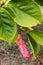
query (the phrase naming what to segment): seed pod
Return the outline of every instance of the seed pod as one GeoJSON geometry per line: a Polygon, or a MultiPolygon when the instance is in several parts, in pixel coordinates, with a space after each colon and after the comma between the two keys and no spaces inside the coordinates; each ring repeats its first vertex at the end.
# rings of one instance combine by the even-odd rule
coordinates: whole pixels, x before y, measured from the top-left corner
{"type": "Polygon", "coordinates": [[[23,40],[21,35],[19,33],[17,41],[18,48],[19,46],[20,51],[25,59],[28,60],[30,59],[30,55],[31,55],[27,48],[24,40],[23,40]]]}

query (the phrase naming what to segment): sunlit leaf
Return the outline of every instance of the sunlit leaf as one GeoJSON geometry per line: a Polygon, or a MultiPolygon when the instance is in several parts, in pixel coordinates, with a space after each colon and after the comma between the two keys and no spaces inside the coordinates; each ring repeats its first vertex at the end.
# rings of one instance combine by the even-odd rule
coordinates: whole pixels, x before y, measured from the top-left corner
{"type": "Polygon", "coordinates": [[[33,37],[28,34],[28,37],[30,41],[30,45],[34,56],[36,58],[37,55],[39,51],[39,47],[35,40],[32,38],[33,37]]]}
{"type": "Polygon", "coordinates": [[[31,30],[29,34],[31,35],[31,36],[38,44],[43,45],[43,31],[37,30],[32,30],[32,32],[31,30]]]}
{"type": "Polygon", "coordinates": [[[9,12],[13,17],[14,21],[18,24],[22,26],[26,27],[30,28],[28,27],[36,26],[36,25],[41,23],[42,19],[41,18],[41,14],[39,6],[34,2],[29,0],[11,0],[13,1],[9,2],[6,8],[9,12]],[[12,15],[12,14],[13,14],[14,15],[12,15]],[[15,17],[15,18],[14,19],[14,17],[15,17]]]}
{"type": "Polygon", "coordinates": [[[0,39],[4,40],[10,43],[10,41],[11,43],[17,31],[17,26],[15,22],[13,20],[8,12],[8,10],[7,12],[4,8],[0,8],[0,39]]]}

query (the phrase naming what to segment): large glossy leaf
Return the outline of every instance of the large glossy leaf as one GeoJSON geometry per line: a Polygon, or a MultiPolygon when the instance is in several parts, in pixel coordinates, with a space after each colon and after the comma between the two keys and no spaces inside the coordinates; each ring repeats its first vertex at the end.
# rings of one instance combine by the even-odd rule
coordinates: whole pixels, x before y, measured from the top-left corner
{"type": "Polygon", "coordinates": [[[0,39],[4,40],[10,43],[10,41],[11,43],[17,31],[17,27],[15,22],[13,20],[10,15],[4,8],[0,8],[0,39]]]}
{"type": "Polygon", "coordinates": [[[41,23],[41,14],[39,6],[34,2],[30,0],[13,0],[9,2],[6,8],[9,12],[10,14],[11,12],[11,14],[13,17],[15,22],[20,25],[25,27],[29,27],[28,28],[33,26],[37,26],[36,25],[41,23]],[[15,15],[15,19],[14,17],[15,15]],[[12,15],[12,14],[13,14],[14,15],[12,15]]]}
{"type": "Polygon", "coordinates": [[[43,32],[39,30],[32,30],[32,32],[31,30],[29,34],[31,35],[31,36],[38,44],[43,45],[43,32]]]}
{"type": "Polygon", "coordinates": [[[30,42],[30,46],[31,46],[34,57],[36,57],[39,51],[39,47],[35,40],[31,37],[33,36],[30,36],[28,33],[28,35],[30,42]]]}

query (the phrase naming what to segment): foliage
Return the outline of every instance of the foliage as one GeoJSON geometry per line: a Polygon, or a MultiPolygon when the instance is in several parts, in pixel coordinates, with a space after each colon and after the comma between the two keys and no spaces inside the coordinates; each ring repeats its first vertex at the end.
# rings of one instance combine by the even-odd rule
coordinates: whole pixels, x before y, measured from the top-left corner
{"type": "MultiPolygon", "coordinates": [[[[10,42],[15,42],[17,40],[18,34],[18,27],[16,26],[20,26],[26,28],[24,29],[28,29],[29,33],[27,34],[29,39],[30,39],[30,45],[32,49],[34,57],[35,56],[37,56],[39,50],[38,47],[39,49],[38,44],[43,45],[43,32],[38,30],[33,29],[35,28],[32,29],[32,27],[39,25],[37,24],[41,25],[42,23],[42,18],[40,8],[39,6],[35,1],[31,0],[7,0],[5,1],[3,0],[3,2],[1,2],[0,7],[0,39],[3,40],[7,41],[10,45],[12,43],[10,42]]],[[[22,29],[23,29],[23,28],[22,27],[22,29]]]]}
{"type": "Polygon", "coordinates": [[[36,2],[42,6],[43,6],[43,0],[35,0],[36,2]]]}

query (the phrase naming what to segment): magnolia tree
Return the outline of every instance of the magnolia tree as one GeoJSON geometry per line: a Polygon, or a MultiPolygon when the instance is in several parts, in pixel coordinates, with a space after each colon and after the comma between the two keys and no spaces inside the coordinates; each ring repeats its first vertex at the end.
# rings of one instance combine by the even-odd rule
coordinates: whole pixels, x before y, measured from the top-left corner
{"type": "Polygon", "coordinates": [[[29,30],[28,31],[26,34],[28,38],[32,51],[35,58],[36,58],[37,55],[39,51],[39,45],[43,45],[43,31],[38,30],[34,28],[34,27],[38,25],[42,25],[42,17],[39,4],[42,5],[40,3],[42,3],[43,1],[41,2],[39,1],[41,0],[36,1],[38,0],[0,0],[0,40],[4,40],[5,41],[9,43],[7,44],[11,45],[12,42],[16,42],[19,48],[21,53],[22,53],[23,57],[28,60],[30,58],[31,54],[29,50],[27,48],[25,42],[22,38],[22,36],[19,32],[18,34],[18,26],[19,26],[21,31],[22,29],[25,33],[25,30],[29,30]]]}

